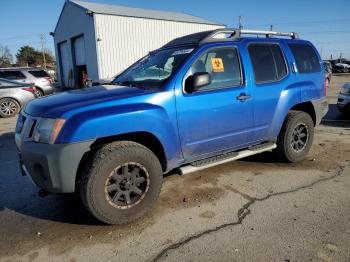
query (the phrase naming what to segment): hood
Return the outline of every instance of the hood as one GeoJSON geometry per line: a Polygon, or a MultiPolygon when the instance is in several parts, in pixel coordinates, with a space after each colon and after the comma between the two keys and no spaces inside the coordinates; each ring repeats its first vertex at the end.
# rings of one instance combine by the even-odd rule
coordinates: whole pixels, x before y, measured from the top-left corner
{"type": "Polygon", "coordinates": [[[46,97],[36,99],[27,104],[25,108],[25,112],[30,115],[37,117],[42,117],[57,118],[69,111],[87,106],[113,101],[124,98],[141,95],[152,91],[146,90],[133,87],[129,87],[113,85],[98,86],[69,91],[46,97]]]}

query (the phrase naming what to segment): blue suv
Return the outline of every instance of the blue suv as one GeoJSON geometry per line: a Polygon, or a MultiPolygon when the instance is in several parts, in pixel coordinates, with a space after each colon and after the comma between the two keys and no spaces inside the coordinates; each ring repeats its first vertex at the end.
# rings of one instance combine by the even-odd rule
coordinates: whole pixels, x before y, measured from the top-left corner
{"type": "Polygon", "coordinates": [[[62,93],[30,102],[21,112],[17,122],[15,139],[20,155],[20,165],[24,175],[28,175],[44,193],[69,193],[78,191],[85,206],[97,219],[109,224],[121,224],[130,222],[140,217],[154,204],[161,190],[163,174],[173,170],[183,173],[195,172],[208,167],[267,151],[274,151],[276,156],[283,161],[296,162],[305,158],[312,145],[315,125],[319,124],[328,109],[322,61],[314,46],[309,41],[299,40],[297,33],[279,33],[275,32],[229,29],[221,29],[193,34],[175,39],[159,49],[151,52],[117,76],[110,84],[62,93]]]}

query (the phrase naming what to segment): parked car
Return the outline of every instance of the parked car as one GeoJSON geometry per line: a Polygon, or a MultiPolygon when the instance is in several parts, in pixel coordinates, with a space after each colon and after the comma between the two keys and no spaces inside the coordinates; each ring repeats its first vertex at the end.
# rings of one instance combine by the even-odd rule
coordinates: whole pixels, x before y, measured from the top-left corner
{"type": "Polygon", "coordinates": [[[11,80],[28,84],[33,82],[37,89],[37,95],[40,96],[48,95],[53,93],[54,89],[52,86],[53,79],[45,70],[34,68],[0,68],[0,78],[11,80]]]}
{"type": "Polygon", "coordinates": [[[338,97],[337,104],[339,111],[343,113],[344,114],[350,114],[350,81],[349,83],[345,83],[342,88],[338,97]]]}
{"type": "Polygon", "coordinates": [[[325,81],[326,81],[325,83],[327,88],[331,87],[330,86],[331,79],[332,77],[332,73],[331,64],[328,62],[323,62],[324,71],[325,77],[325,81]]]}
{"type": "Polygon", "coordinates": [[[346,73],[350,72],[350,65],[343,63],[338,63],[334,65],[333,68],[333,72],[338,73],[346,73]]]}
{"type": "Polygon", "coordinates": [[[15,116],[20,110],[24,106],[32,99],[36,98],[35,92],[37,91],[33,84],[25,84],[0,78],[0,116],[4,118],[11,117],[15,116]]]}
{"type": "Polygon", "coordinates": [[[314,46],[308,41],[300,40],[296,33],[283,33],[229,29],[224,29],[202,32],[175,39],[137,62],[121,73],[114,81],[114,85],[99,86],[66,92],[33,101],[26,106],[18,119],[15,139],[20,155],[22,171],[33,179],[42,194],[79,192],[83,203],[93,216],[107,224],[121,224],[130,222],[142,216],[155,203],[161,189],[163,174],[175,170],[183,174],[198,171],[208,167],[267,151],[274,150],[276,157],[287,162],[297,162],[304,159],[312,146],[315,126],[319,124],[328,109],[321,59],[314,46]]]}

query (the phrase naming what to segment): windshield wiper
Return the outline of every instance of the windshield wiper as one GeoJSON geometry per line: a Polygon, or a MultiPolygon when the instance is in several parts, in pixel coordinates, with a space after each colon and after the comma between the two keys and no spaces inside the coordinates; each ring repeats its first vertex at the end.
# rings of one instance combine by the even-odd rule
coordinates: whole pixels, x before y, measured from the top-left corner
{"type": "Polygon", "coordinates": [[[137,83],[133,81],[118,81],[114,82],[115,84],[125,86],[129,86],[129,87],[133,86],[137,86],[137,83]]]}

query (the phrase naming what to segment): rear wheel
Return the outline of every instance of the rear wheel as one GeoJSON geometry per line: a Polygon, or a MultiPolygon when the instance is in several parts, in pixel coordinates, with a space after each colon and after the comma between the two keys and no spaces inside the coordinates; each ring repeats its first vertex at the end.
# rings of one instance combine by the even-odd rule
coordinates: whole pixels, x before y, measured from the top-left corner
{"type": "Polygon", "coordinates": [[[15,100],[11,98],[4,98],[0,99],[0,116],[4,118],[12,117],[16,115],[19,111],[20,110],[20,106],[18,102],[15,100]]]}
{"type": "Polygon", "coordinates": [[[35,93],[37,97],[41,97],[44,96],[44,93],[41,89],[37,88],[36,89],[35,93]]]}
{"type": "Polygon", "coordinates": [[[98,150],[91,161],[87,165],[81,176],[79,188],[81,197],[84,204],[91,214],[101,221],[108,224],[123,224],[131,222],[142,216],[146,211],[150,209],[158,197],[161,189],[163,174],[160,162],[154,154],[147,148],[137,143],[123,141],[125,142],[115,142],[107,145],[98,150]]]}
{"type": "Polygon", "coordinates": [[[277,149],[275,150],[276,154],[282,161],[291,162],[296,162],[300,161],[304,159],[308,153],[311,147],[313,142],[314,132],[314,124],[312,119],[309,114],[299,111],[290,111],[287,116],[282,127],[280,134],[277,140],[277,149]]]}

